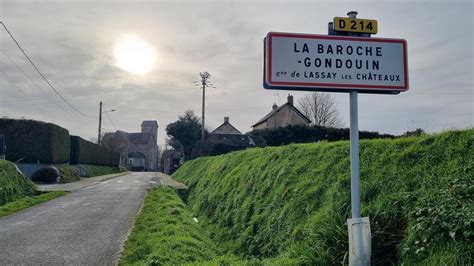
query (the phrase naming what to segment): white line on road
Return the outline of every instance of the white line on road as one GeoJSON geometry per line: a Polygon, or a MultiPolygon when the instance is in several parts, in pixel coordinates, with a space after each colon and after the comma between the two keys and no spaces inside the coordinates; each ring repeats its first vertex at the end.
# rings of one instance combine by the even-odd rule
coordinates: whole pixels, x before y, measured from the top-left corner
{"type": "Polygon", "coordinates": [[[136,180],[132,182],[134,182],[137,183],[141,181],[136,180]]]}
{"type": "Polygon", "coordinates": [[[154,181],[149,181],[150,183],[154,184],[158,183],[154,181]]]}

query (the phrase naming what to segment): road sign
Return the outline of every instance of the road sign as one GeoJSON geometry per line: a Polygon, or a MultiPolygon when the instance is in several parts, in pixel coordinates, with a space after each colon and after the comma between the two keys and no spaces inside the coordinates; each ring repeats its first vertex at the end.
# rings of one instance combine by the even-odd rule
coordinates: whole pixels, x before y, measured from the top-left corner
{"type": "Polygon", "coordinates": [[[366,93],[388,93],[395,94],[408,90],[407,44],[405,40],[399,39],[371,38],[288,33],[270,32],[265,38],[264,79],[264,88],[269,89],[280,89],[289,90],[346,92],[355,90],[366,93]]]}
{"type": "Polygon", "coordinates": [[[339,31],[349,32],[362,33],[376,34],[378,29],[377,21],[376,20],[366,19],[358,19],[343,17],[335,17],[333,21],[334,25],[334,30],[339,31]]]}

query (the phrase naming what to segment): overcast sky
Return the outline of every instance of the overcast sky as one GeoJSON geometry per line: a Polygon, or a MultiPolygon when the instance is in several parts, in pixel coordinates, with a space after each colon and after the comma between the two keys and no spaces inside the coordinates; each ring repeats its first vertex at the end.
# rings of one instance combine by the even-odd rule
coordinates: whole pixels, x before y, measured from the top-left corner
{"type": "MultiPolygon", "coordinates": [[[[118,110],[104,116],[103,127],[107,131],[123,130],[133,132],[140,131],[141,120],[156,119],[160,127],[159,142],[164,143],[165,127],[188,109],[192,109],[201,116],[201,90],[192,84],[200,80],[199,72],[206,70],[211,73],[211,81],[218,87],[207,89],[206,126],[210,131],[221,124],[224,116],[229,116],[231,123],[243,132],[251,131],[250,126],[270,111],[273,103],[284,104],[288,93],[301,97],[305,92],[275,91],[262,88],[263,37],[270,31],[327,34],[327,24],[335,16],[345,16],[348,10],[357,10],[360,18],[378,19],[379,32],[375,37],[407,39],[410,83],[410,91],[397,95],[359,95],[359,125],[361,129],[396,134],[419,128],[432,132],[453,128],[474,127],[473,44],[474,8],[471,0],[429,1],[228,1],[39,1],[0,0],[0,17],[46,77],[80,111],[90,116],[98,116],[99,101],[104,101],[104,108],[118,110]],[[135,75],[116,67],[113,48],[122,37],[131,34],[141,38],[155,49],[157,58],[153,70],[146,75],[135,75]]],[[[0,28],[0,115],[17,118],[21,117],[53,122],[86,139],[97,137],[98,119],[86,118],[76,113],[56,96],[27,62],[5,31],[0,28]]],[[[348,94],[334,94],[345,126],[349,125],[348,94]]]]}

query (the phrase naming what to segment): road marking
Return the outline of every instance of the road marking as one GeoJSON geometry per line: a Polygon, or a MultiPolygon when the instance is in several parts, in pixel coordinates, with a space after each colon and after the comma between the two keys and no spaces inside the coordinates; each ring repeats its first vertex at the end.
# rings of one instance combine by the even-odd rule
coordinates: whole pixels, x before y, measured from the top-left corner
{"type": "Polygon", "coordinates": [[[81,204],[84,206],[90,205],[92,203],[83,203],[85,204],[81,204]]]}
{"type": "Polygon", "coordinates": [[[152,181],[150,181],[150,183],[155,184],[158,182],[152,181]]]}
{"type": "Polygon", "coordinates": [[[134,182],[137,183],[141,181],[136,180],[132,182],[134,182]]]}

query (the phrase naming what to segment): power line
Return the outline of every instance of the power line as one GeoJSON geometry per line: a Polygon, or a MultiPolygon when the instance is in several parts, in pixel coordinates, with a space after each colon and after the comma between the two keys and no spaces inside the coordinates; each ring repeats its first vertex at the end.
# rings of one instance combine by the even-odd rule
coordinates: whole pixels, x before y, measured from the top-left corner
{"type": "Polygon", "coordinates": [[[0,23],[9,35],[16,45],[34,68],[43,79],[56,94],[69,106],[75,111],[83,116],[94,119],[97,117],[90,116],[82,112],[73,105],[64,97],[59,92],[48,80],[38,68],[26,53],[15,38],[13,36],[6,26],[1,20],[0,23]]]}
{"type": "MultiPolygon", "coordinates": [[[[30,82],[32,82],[35,87],[45,93],[47,92],[33,80],[18,64],[3,50],[1,48],[0,50],[14,65],[30,82]]],[[[61,110],[66,111],[62,106],[55,101],[52,101],[54,104],[58,106],[61,110]]]]}

